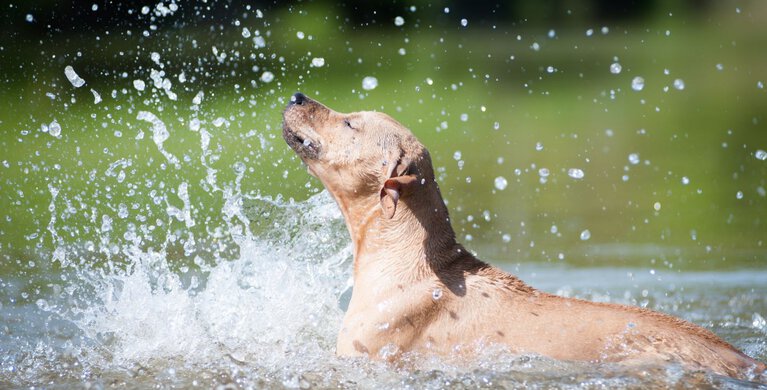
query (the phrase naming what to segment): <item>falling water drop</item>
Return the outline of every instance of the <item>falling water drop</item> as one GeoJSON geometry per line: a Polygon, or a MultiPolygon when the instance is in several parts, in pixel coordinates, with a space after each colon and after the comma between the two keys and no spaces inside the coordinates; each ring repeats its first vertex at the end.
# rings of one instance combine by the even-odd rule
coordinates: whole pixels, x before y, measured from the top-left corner
{"type": "Polygon", "coordinates": [[[311,64],[314,67],[323,67],[325,64],[325,59],[321,57],[317,57],[312,59],[311,64]]]}
{"type": "Polygon", "coordinates": [[[582,170],[578,168],[570,168],[568,171],[568,176],[569,176],[574,179],[583,179],[585,175],[583,170],[582,170]]]}
{"type": "Polygon", "coordinates": [[[378,81],[376,77],[371,76],[367,76],[363,78],[362,83],[362,88],[365,90],[371,90],[375,89],[378,85],[378,81]]]}
{"type": "Polygon", "coordinates": [[[631,86],[634,91],[642,91],[645,85],[645,81],[644,78],[640,76],[635,76],[632,80],[631,86]]]}
{"type": "Polygon", "coordinates": [[[507,179],[502,176],[497,176],[494,181],[494,185],[497,190],[504,190],[507,186],[508,184],[507,179]]]}
{"type": "Polygon", "coordinates": [[[55,120],[49,124],[48,127],[48,131],[51,136],[58,137],[61,135],[61,131],[62,129],[58,122],[55,120]]]}
{"type": "Polygon", "coordinates": [[[263,72],[259,79],[265,83],[269,83],[274,80],[274,75],[273,73],[269,71],[264,71],[266,72],[263,72]]]}

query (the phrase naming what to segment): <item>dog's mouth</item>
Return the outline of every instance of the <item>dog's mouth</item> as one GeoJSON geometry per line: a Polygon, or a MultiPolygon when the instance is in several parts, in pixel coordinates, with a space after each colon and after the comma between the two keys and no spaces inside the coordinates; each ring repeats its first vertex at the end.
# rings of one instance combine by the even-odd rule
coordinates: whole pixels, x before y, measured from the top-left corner
{"type": "Polygon", "coordinates": [[[321,147],[318,141],[312,139],[295,131],[287,125],[286,120],[283,123],[283,137],[288,145],[301,157],[309,159],[318,159],[321,147]]]}

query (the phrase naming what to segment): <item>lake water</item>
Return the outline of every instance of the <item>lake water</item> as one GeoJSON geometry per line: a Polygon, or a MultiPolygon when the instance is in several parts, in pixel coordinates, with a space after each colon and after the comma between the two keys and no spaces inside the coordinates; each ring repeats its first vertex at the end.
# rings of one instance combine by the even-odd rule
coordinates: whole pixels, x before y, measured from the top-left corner
{"type": "MultiPolygon", "coordinates": [[[[349,285],[351,263],[349,242],[337,207],[325,192],[301,203],[283,203],[260,199],[251,200],[250,215],[268,213],[280,232],[267,232],[256,237],[245,234],[237,238],[239,256],[207,262],[198,261],[198,268],[174,271],[167,253],[125,247],[115,262],[101,266],[85,248],[66,248],[82,265],[64,270],[51,269],[38,275],[35,280],[3,277],[1,295],[0,384],[10,387],[184,387],[357,388],[433,388],[516,387],[567,388],[671,386],[694,384],[749,388],[747,383],[690,372],[674,367],[637,369],[558,362],[534,356],[516,356],[488,350],[479,361],[459,366],[433,358],[395,366],[355,359],[344,359],[334,356],[335,336],[340,326],[349,285]],[[35,290],[35,300],[28,299],[29,290],[35,290]]],[[[670,313],[705,326],[750,355],[764,361],[767,356],[767,301],[767,272],[760,270],[677,272],[634,268],[588,267],[527,263],[503,266],[538,288],[564,296],[637,305],[670,313]]]]}

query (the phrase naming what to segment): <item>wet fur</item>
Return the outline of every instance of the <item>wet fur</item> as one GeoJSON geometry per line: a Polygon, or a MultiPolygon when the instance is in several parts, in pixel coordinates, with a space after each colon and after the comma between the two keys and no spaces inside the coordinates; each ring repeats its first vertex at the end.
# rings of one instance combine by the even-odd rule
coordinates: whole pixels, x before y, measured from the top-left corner
{"type": "Polygon", "coordinates": [[[447,211],[434,176],[429,153],[408,129],[384,114],[372,112],[338,113],[298,93],[284,111],[283,136],[307,166],[309,172],[318,177],[337,202],[344,216],[354,247],[354,290],[337,343],[337,354],[394,360],[406,352],[471,357],[481,345],[502,344],[514,353],[537,354],[564,360],[619,363],[630,365],[678,363],[690,369],[701,369],[732,377],[753,379],[765,371],[765,365],[752,359],[704,328],[671,316],[636,307],[564,298],[536,290],[515,277],[477,259],[456,242],[447,211]]]}

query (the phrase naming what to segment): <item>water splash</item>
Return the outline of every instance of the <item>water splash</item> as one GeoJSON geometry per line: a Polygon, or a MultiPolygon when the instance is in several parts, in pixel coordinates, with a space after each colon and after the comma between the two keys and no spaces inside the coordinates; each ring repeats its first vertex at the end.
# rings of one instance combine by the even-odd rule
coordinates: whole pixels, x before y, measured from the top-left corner
{"type": "Polygon", "coordinates": [[[155,114],[147,111],[139,111],[136,119],[148,122],[152,125],[151,129],[153,134],[153,140],[160,152],[165,156],[167,160],[177,168],[180,168],[179,159],[163,148],[163,144],[170,136],[166,126],[155,114]]]}

